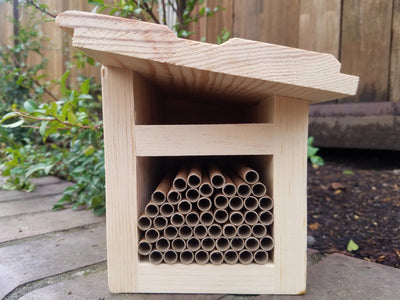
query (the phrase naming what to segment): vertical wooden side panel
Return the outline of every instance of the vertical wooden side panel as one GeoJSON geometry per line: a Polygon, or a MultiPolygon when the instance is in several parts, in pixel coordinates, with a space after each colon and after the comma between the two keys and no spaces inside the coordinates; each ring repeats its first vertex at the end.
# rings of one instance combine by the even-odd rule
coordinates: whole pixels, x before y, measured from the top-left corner
{"type": "Polygon", "coordinates": [[[135,278],[136,267],[138,258],[136,253],[137,233],[135,229],[136,207],[134,200],[136,196],[136,173],[134,139],[134,109],[133,76],[132,72],[126,70],[105,66],[102,70],[103,94],[103,108],[105,155],[106,183],[107,237],[107,255],[109,288],[111,292],[124,292],[133,291],[136,285],[135,278]]]}
{"type": "Polygon", "coordinates": [[[298,46],[299,5],[299,0],[282,0],[278,1],[272,0],[251,0],[247,1],[236,1],[234,7],[234,23],[233,28],[234,36],[244,38],[294,47],[298,46]]]}
{"type": "Polygon", "coordinates": [[[13,25],[10,19],[8,19],[13,17],[13,8],[12,4],[7,2],[4,2],[0,4],[0,45],[12,45],[13,42],[11,38],[13,35],[13,25]]]}
{"type": "Polygon", "coordinates": [[[390,40],[391,36],[392,12],[393,0],[373,0],[369,1],[347,0],[343,0],[343,7],[342,31],[341,46],[341,53],[342,71],[343,73],[356,75],[360,77],[359,92],[355,97],[350,97],[340,101],[363,101],[367,102],[388,101],[390,40]]]}
{"type": "Polygon", "coordinates": [[[389,100],[394,102],[396,101],[400,101],[400,0],[394,0],[393,5],[393,10],[392,33],[392,37],[391,54],[390,63],[391,61],[390,70],[390,79],[389,96],[389,100]]]}
{"type": "Polygon", "coordinates": [[[337,59],[339,56],[340,38],[341,16],[341,0],[301,0],[300,5],[299,34],[299,48],[321,52],[332,53],[337,59]]]}
{"type": "Polygon", "coordinates": [[[306,267],[307,209],[307,145],[308,123],[308,102],[282,97],[275,97],[275,122],[277,129],[274,145],[273,171],[274,211],[275,218],[274,225],[275,249],[274,253],[277,266],[276,283],[276,290],[283,294],[290,293],[304,293],[306,286],[306,267]]]}

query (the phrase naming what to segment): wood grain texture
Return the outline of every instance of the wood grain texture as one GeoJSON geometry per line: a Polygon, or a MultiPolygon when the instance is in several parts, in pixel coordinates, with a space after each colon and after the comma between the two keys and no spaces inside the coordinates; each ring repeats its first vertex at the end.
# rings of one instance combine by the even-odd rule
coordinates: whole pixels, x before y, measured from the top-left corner
{"type": "Polygon", "coordinates": [[[272,147],[271,142],[274,138],[274,126],[271,124],[228,124],[224,125],[139,125],[135,126],[136,146],[137,156],[186,156],[193,155],[197,156],[212,155],[259,155],[272,154],[272,147]]]}
{"type": "Polygon", "coordinates": [[[245,1],[234,1],[234,19],[233,36],[270,43],[279,44],[292,47],[298,47],[299,5],[299,0],[249,0],[245,1]]]}
{"type": "Polygon", "coordinates": [[[390,58],[390,77],[389,96],[389,100],[395,102],[400,101],[400,0],[393,0],[393,9],[392,32],[392,40],[390,58]]]}
{"type": "Polygon", "coordinates": [[[112,292],[123,292],[129,287],[134,290],[137,283],[136,268],[138,258],[136,254],[137,236],[136,226],[137,212],[135,203],[136,195],[136,160],[134,144],[134,113],[133,75],[131,71],[110,67],[102,69],[104,137],[105,152],[106,187],[107,239],[107,258],[109,277],[109,287],[112,292]]]}
{"type": "Polygon", "coordinates": [[[391,35],[392,13],[393,0],[372,0],[368,1],[348,0],[343,0],[343,7],[342,31],[341,46],[341,53],[342,71],[348,73],[360,76],[361,80],[357,96],[341,100],[342,101],[363,101],[367,102],[388,100],[390,43],[391,35]]]}
{"type": "Polygon", "coordinates": [[[337,58],[339,59],[341,15],[341,0],[300,0],[300,7],[299,30],[299,42],[298,47],[303,49],[333,54],[337,58]]]}
{"type": "Polygon", "coordinates": [[[2,2],[4,3],[0,3],[0,45],[10,45],[10,47],[13,43],[13,40],[10,38],[14,35],[12,23],[10,22],[9,18],[13,19],[13,7],[11,3],[7,2],[2,2]]]}
{"type": "Polygon", "coordinates": [[[354,94],[356,89],[358,78],[340,73],[340,64],[333,56],[281,46],[240,39],[233,39],[219,46],[199,42],[177,39],[167,27],[138,21],[78,12],[67,12],[58,16],[57,24],[70,33],[74,31],[73,44],[105,65],[128,68],[171,88],[193,91],[205,91],[219,96],[223,94],[236,95],[246,98],[256,98],[261,99],[271,94],[295,97],[313,102],[319,102],[354,94]]]}

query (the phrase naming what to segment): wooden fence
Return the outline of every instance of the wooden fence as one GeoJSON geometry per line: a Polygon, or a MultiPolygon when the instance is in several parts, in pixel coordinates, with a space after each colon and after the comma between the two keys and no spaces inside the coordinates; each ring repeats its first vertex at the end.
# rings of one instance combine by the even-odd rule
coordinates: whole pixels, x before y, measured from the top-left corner
{"type": "MultiPolygon", "coordinates": [[[[224,6],[225,10],[208,19],[202,19],[191,28],[195,31],[194,39],[206,38],[207,42],[215,42],[222,28],[226,28],[232,36],[279,44],[311,50],[331,53],[342,61],[342,72],[360,76],[360,87],[356,97],[340,101],[345,102],[363,102],[400,101],[400,0],[233,0],[206,0],[206,5],[213,7],[217,5],[224,6]]],[[[50,41],[44,54],[50,61],[47,71],[52,78],[59,78],[65,70],[65,64],[71,59],[70,38],[66,36],[51,22],[42,25],[43,33],[50,41]]],[[[60,12],[70,9],[91,11],[93,7],[87,4],[87,0],[72,0],[68,1],[46,0],[45,2],[53,11],[60,12]]],[[[12,4],[2,3],[0,7],[0,40],[2,44],[12,42],[9,38],[13,31],[13,25],[4,18],[5,15],[12,15],[12,4]]],[[[98,74],[99,70],[87,68],[86,73],[98,74]]]]}

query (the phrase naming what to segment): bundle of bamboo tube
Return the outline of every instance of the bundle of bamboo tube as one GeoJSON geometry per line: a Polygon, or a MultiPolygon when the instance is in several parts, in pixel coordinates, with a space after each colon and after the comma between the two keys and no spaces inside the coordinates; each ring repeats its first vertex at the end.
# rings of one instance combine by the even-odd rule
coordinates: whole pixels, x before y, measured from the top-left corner
{"type": "Polygon", "coordinates": [[[267,195],[267,187],[260,181],[258,172],[245,165],[238,165],[224,173],[215,165],[202,166],[193,163],[190,167],[182,167],[175,176],[167,173],[153,193],[149,202],[137,222],[140,233],[140,239],[138,243],[138,253],[154,264],[166,263],[171,264],[179,262],[186,264],[196,263],[201,264],[221,264],[249,263],[265,264],[269,260],[271,251],[274,246],[274,241],[269,233],[273,220],[272,208],[273,204],[271,197],[267,195]]]}

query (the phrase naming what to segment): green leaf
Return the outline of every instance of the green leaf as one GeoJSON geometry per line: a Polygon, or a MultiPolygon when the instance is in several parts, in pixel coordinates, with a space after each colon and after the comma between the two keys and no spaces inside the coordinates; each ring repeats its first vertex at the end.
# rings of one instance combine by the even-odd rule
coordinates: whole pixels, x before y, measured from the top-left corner
{"type": "Polygon", "coordinates": [[[37,109],[38,108],[37,104],[32,100],[30,99],[24,102],[24,107],[27,112],[31,113],[37,109]]]}
{"type": "Polygon", "coordinates": [[[24,122],[24,120],[22,119],[19,120],[13,123],[7,124],[1,124],[2,127],[7,128],[13,128],[21,126],[24,122]]]}
{"type": "Polygon", "coordinates": [[[68,72],[65,72],[62,76],[60,80],[60,86],[61,94],[64,96],[68,95],[67,94],[67,92],[66,81],[70,73],[70,71],[66,71],[68,72]]]}
{"type": "Polygon", "coordinates": [[[318,156],[314,156],[310,157],[310,159],[311,163],[319,166],[323,166],[324,164],[324,159],[323,161],[322,157],[318,156]]]}
{"type": "Polygon", "coordinates": [[[88,0],[88,4],[98,6],[103,6],[104,4],[104,0],[88,0]]]}
{"type": "Polygon", "coordinates": [[[99,205],[95,207],[94,206],[93,212],[96,216],[100,216],[104,214],[105,212],[105,206],[103,205],[99,205]]]}
{"type": "Polygon", "coordinates": [[[83,154],[86,156],[90,156],[91,155],[95,152],[95,148],[91,145],[88,146],[88,147],[83,150],[83,154]]]}
{"type": "Polygon", "coordinates": [[[72,111],[70,111],[67,113],[68,119],[68,120],[71,124],[75,124],[77,120],[76,116],[75,115],[72,111]]]}
{"type": "Polygon", "coordinates": [[[308,139],[308,145],[312,145],[314,141],[314,137],[310,136],[308,139]]]}
{"type": "Polygon", "coordinates": [[[348,244],[347,246],[347,250],[348,252],[357,251],[359,248],[359,246],[351,239],[348,244]]]}
{"type": "Polygon", "coordinates": [[[43,138],[45,135],[46,129],[49,122],[50,121],[42,121],[40,126],[39,131],[40,134],[43,138]]]}
{"type": "Polygon", "coordinates": [[[312,157],[316,155],[315,154],[319,151],[319,148],[314,147],[310,145],[308,145],[307,153],[308,157],[312,157]]]}
{"type": "Polygon", "coordinates": [[[1,123],[11,118],[18,116],[19,115],[15,112],[10,112],[8,113],[2,117],[1,121],[0,122],[1,123]]]}
{"type": "Polygon", "coordinates": [[[64,205],[60,204],[55,204],[57,205],[54,205],[52,209],[53,211],[57,211],[60,210],[65,209],[64,205]]]}
{"type": "Polygon", "coordinates": [[[48,175],[51,169],[54,165],[55,164],[48,164],[41,163],[34,165],[28,168],[27,172],[25,174],[25,178],[27,178],[33,174],[34,173],[41,170],[47,175],[48,175]]]}
{"type": "Polygon", "coordinates": [[[350,170],[344,170],[343,173],[343,175],[354,175],[354,172],[350,170]]]}
{"type": "Polygon", "coordinates": [[[88,94],[90,89],[90,79],[87,79],[81,84],[80,89],[82,94],[88,94]]]}

